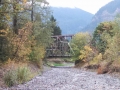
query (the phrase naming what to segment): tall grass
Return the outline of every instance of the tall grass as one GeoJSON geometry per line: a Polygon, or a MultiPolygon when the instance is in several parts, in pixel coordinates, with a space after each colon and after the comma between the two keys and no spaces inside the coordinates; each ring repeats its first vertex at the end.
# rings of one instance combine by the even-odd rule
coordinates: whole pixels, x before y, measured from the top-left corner
{"type": "Polygon", "coordinates": [[[31,71],[26,67],[19,67],[15,70],[11,69],[11,70],[6,73],[5,73],[4,77],[4,81],[7,86],[10,87],[16,84],[20,84],[25,82],[31,79],[32,78],[31,75],[31,71]]]}
{"type": "Polygon", "coordinates": [[[17,84],[16,79],[17,79],[16,72],[13,70],[11,70],[7,72],[4,76],[4,81],[7,86],[10,87],[16,84],[17,84]]]}
{"type": "Polygon", "coordinates": [[[30,74],[30,70],[26,67],[18,67],[18,69],[16,70],[17,78],[17,82],[20,83],[18,84],[23,83],[29,80],[31,75],[30,74]]]}

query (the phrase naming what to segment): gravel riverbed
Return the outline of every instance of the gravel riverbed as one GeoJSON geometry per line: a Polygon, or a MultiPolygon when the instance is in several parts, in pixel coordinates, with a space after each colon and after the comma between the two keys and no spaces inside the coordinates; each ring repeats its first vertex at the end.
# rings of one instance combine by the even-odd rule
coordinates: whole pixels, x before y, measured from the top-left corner
{"type": "Polygon", "coordinates": [[[94,72],[86,71],[74,68],[52,68],[52,69],[48,71],[43,73],[43,75],[39,76],[38,76],[34,78],[30,81],[24,84],[20,85],[5,89],[0,89],[1,90],[120,90],[120,79],[113,77],[109,76],[111,75],[105,74],[101,74],[99,75],[95,73],[97,72],[94,72]]]}

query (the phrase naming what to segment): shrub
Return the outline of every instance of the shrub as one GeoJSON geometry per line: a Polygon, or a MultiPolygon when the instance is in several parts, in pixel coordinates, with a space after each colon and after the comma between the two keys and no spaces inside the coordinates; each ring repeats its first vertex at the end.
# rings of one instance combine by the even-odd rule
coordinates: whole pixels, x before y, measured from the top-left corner
{"type": "Polygon", "coordinates": [[[26,67],[20,67],[16,70],[17,78],[17,82],[19,83],[23,83],[29,80],[30,78],[30,70],[26,67]]]}
{"type": "Polygon", "coordinates": [[[74,62],[75,60],[79,60],[80,51],[83,50],[84,46],[89,44],[91,38],[89,34],[87,33],[79,33],[75,35],[72,39],[70,43],[71,44],[71,48],[72,48],[74,52],[73,58],[74,62]]]}
{"type": "Polygon", "coordinates": [[[79,59],[83,60],[85,62],[89,62],[93,57],[93,51],[91,47],[89,46],[84,46],[84,49],[82,50],[80,50],[80,54],[79,59]]]}
{"type": "Polygon", "coordinates": [[[105,60],[101,62],[97,71],[98,74],[102,74],[106,73],[110,71],[109,69],[112,63],[112,61],[109,61],[105,60]]]}
{"type": "Polygon", "coordinates": [[[116,59],[118,60],[114,60],[110,67],[110,72],[120,72],[120,58],[116,59]]]}
{"type": "Polygon", "coordinates": [[[4,81],[7,86],[10,87],[16,84],[16,78],[17,80],[16,72],[12,70],[8,71],[4,76],[4,81]]]}
{"type": "Polygon", "coordinates": [[[30,70],[26,67],[20,67],[14,70],[12,69],[6,73],[5,73],[4,77],[4,81],[7,86],[10,87],[16,84],[20,84],[25,82],[31,79],[30,70]]]}
{"type": "Polygon", "coordinates": [[[94,57],[93,60],[92,60],[88,63],[91,65],[98,65],[102,59],[102,54],[100,53],[94,57]]]}
{"type": "Polygon", "coordinates": [[[38,66],[41,70],[42,68],[43,61],[42,63],[42,61],[45,56],[45,50],[44,46],[41,45],[41,46],[34,47],[32,51],[29,56],[29,60],[35,64],[37,65],[35,66],[38,66]]]}

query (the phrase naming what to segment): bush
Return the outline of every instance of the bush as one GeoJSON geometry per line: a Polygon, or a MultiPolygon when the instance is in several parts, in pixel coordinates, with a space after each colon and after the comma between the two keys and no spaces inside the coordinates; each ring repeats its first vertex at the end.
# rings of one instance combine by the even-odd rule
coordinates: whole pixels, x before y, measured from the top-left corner
{"type": "Polygon", "coordinates": [[[85,46],[84,45],[83,50],[80,50],[80,54],[79,59],[83,60],[84,62],[88,62],[93,59],[94,53],[91,47],[89,46],[85,46]]]}
{"type": "Polygon", "coordinates": [[[110,71],[110,67],[113,62],[114,61],[109,61],[105,60],[101,62],[97,71],[98,74],[102,74],[107,73],[110,71]]]}
{"type": "Polygon", "coordinates": [[[92,60],[88,63],[91,65],[98,65],[102,60],[102,54],[100,53],[94,57],[93,60],[92,60]]]}
{"type": "Polygon", "coordinates": [[[7,72],[4,76],[4,81],[7,86],[10,87],[16,84],[16,78],[17,80],[16,72],[11,70],[7,72]]]}
{"type": "Polygon", "coordinates": [[[16,70],[17,76],[17,82],[19,83],[23,83],[29,80],[30,76],[30,70],[26,67],[20,67],[16,70]]]}
{"type": "Polygon", "coordinates": [[[45,50],[44,46],[40,45],[42,46],[34,47],[33,49],[29,56],[29,60],[35,64],[37,65],[35,66],[38,66],[41,70],[42,68],[43,61],[42,63],[42,61],[45,56],[45,50]]]}
{"type": "Polygon", "coordinates": [[[120,58],[118,58],[118,59],[113,61],[110,67],[110,72],[120,72],[120,58]]]}
{"type": "Polygon", "coordinates": [[[4,77],[4,81],[7,86],[10,87],[16,84],[20,84],[25,82],[29,80],[30,80],[31,76],[30,74],[30,70],[26,67],[20,67],[15,70],[11,70],[6,73],[5,73],[4,77]]]}
{"type": "Polygon", "coordinates": [[[70,43],[71,45],[72,50],[73,48],[74,53],[73,57],[73,61],[78,60],[79,60],[80,52],[82,49],[83,51],[84,46],[89,44],[91,38],[89,34],[87,33],[79,33],[75,35],[72,39],[70,43]]]}

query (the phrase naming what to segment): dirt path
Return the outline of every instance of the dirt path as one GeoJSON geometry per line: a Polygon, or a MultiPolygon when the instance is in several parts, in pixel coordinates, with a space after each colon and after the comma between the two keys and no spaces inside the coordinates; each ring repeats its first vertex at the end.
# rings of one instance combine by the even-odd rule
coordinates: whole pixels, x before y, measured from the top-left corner
{"type": "Polygon", "coordinates": [[[45,72],[42,76],[38,76],[32,80],[28,82],[27,83],[22,85],[18,85],[18,86],[7,89],[1,89],[4,90],[120,90],[120,80],[116,78],[114,78],[106,74],[107,75],[98,75],[94,72],[90,72],[77,69],[73,68],[53,68],[49,71],[45,72]]]}

